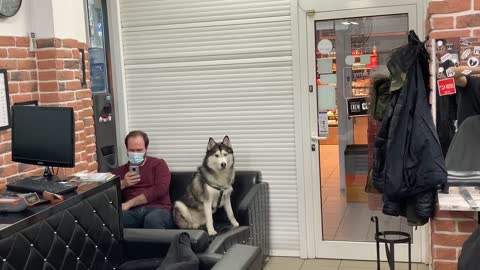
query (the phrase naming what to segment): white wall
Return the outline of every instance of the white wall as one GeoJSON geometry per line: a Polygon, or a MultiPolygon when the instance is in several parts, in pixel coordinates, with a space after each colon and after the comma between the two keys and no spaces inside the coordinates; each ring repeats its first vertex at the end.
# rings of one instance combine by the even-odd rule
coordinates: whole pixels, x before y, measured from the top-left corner
{"type": "Polygon", "coordinates": [[[30,31],[35,33],[37,38],[49,38],[54,37],[54,27],[52,1],[50,0],[26,0],[31,2],[30,7],[30,31]]]}
{"type": "Polygon", "coordinates": [[[0,36],[27,36],[30,32],[34,32],[38,38],[72,38],[84,42],[86,41],[86,18],[83,0],[23,0],[22,6],[17,14],[13,17],[0,19],[0,36]]]}
{"type": "Polygon", "coordinates": [[[86,19],[84,5],[84,0],[51,0],[53,5],[53,9],[54,27],[55,37],[60,38],[72,38],[84,42],[86,41],[86,25],[85,21],[86,19]]]}

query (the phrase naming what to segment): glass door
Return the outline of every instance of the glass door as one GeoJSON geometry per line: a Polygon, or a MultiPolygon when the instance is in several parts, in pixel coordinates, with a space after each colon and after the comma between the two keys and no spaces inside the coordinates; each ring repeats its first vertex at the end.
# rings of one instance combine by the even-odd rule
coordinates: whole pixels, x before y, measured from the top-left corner
{"type": "MultiPolygon", "coordinates": [[[[312,142],[316,148],[315,166],[319,177],[318,186],[320,190],[318,231],[316,247],[317,257],[326,258],[357,259],[372,260],[376,258],[375,243],[375,224],[371,222],[371,217],[378,216],[381,231],[400,231],[410,233],[414,239],[414,261],[421,261],[421,237],[414,231],[405,218],[382,215],[383,204],[381,194],[367,193],[365,189],[368,173],[372,167],[375,136],[381,124],[369,116],[368,105],[372,81],[389,74],[386,65],[392,50],[406,44],[408,32],[412,25],[409,21],[409,11],[405,12],[391,15],[375,15],[359,17],[337,17],[330,19],[322,19],[326,14],[317,14],[310,23],[309,34],[309,56],[314,59],[309,73],[316,98],[311,98],[310,111],[314,116],[312,142]]],[[[396,257],[400,260],[407,260],[407,246],[396,247],[396,257]]]]}

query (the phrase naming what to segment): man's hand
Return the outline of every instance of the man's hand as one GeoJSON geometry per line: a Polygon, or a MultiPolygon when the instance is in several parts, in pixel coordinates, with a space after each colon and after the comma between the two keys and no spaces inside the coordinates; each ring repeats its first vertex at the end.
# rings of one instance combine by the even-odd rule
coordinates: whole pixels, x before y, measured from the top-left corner
{"type": "Polygon", "coordinates": [[[136,184],[140,181],[140,175],[135,173],[127,172],[124,177],[124,178],[121,182],[121,189],[123,189],[132,186],[136,184]]]}
{"type": "Polygon", "coordinates": [[[128,202],[124,202],[126,203],[122,203],[122,210],[125,211],[129,210],[131,207],[130,203],[128,202]]]}

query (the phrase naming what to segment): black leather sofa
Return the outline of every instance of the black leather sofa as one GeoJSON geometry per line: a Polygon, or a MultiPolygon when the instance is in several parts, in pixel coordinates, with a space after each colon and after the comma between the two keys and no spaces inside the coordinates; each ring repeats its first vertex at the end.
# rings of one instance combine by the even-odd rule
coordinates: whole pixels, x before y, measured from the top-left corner
{"type": "MultiPolygon", "coordinates": [[[[175,232],[162,230],[130,229],[123,230],[120,217],[121,209],[118,177],[114,180],[104,183],[81,194],[72,196],[60,204],[47,208],[32,215],[25,213],[26,218],[19,221],[12,226],[0,230],[0,269],[9,270],[21,269],[72,270],[158,269],[171,241],[180,230],[175,232]]],[[[261,269],[263,260],[261,249],[257,247],[244,245],[233,245],[225,255],[214,257],[209,254],[203,255],[208,249],[208,235],[202,231],[188,231],[192,242],[192,248],[201,260],[200,269],[213,270],[227,269],[232,270],[261,269]]]]}
{"type": "MultiPolygon", "coordinates": [[[[268,183],[262,182],[261,173],[258,171],[236,171],[231,200],[234,214],[241,227],[236,228],[232,227],[229,222],[224,209],[219,209],[214,215],[214,227],[218,234],[213,238],[210,239],[210,243],[205,253],[210,254],[225,254],[233,244],[244,244],[256,246],[261,249],[265,259],[269,255],[270,245],[269,208],[269,194],[268,183]]],[[[173,203],[183,195],[188,185],[192,179],[193,171],[188,172],[171,172],[170,196],[173,203]]],[[[192,234],[196,230],[191,230],[192,234]]]]}

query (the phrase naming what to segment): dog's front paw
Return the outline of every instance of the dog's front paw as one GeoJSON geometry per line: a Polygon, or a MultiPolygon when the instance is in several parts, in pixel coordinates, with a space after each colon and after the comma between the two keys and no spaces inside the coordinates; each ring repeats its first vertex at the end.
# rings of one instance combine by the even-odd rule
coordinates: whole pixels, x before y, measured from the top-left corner
{"type": "Polygon", "coordinates": [[[239,227],[239,223],[235,220],[231,222],[234,227],[239,227]]]}
{"type": "Polygon", "coordinates": [[[210,236],[214,236],[218,233],[213,229],[209,230],[208,229],[208,233],[210,236]]]}

